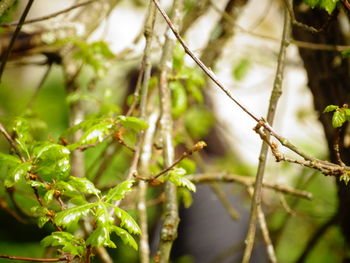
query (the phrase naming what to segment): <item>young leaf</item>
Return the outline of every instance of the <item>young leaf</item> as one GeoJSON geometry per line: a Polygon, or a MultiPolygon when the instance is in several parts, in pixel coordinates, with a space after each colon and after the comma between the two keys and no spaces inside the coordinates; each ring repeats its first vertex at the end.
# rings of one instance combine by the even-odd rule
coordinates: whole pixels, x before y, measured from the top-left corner
{"type": "Polygon", "coordinates": [[[90,128],[84,133],[80,139],[79,144],[93,144],[102,142],[106,136],[110,133],[113,126],[111,123],[106,123],[100,123],[95,125],[90,128]]]}
{"type": "Polygon", "coordinates": [[[344,111],[342,111],[338,110],[340,111],[335,111],[332,118],[332,125],[334,128],[338,128],[342,126],[346,120],[347,119],[345,114],[344,111]]]}
{"type": "Polygon", "coordinates": [[[185,88],[178,82],[171,82],[169,85],[170,90],[171,88],[172,94],[172,113],[174,117],[178,117],[180,116],[186,111],[187,107],[187,96],[185,88]]]}
{"type": "Polygon", "coordinates": [[[320,8],[326,9],[325,10],[329,13],[327,14],[332,14],[332,13],[336,7],[337,3],[340,1],[338,0],[320,0],[320,8]]]}
{"type": "Polygon", "coordinates": [[[320,0],[304,0],[304,3],[308,5],[312,8],[314,8],[319,4],[320,0]]]}
{"type": "Polygon", "coordinates": [[[75,256],[82,256],[85,252],[86,248],[84,242],[81,238],[75,236],[67,232],[60,232],[56,231],[58,232],[54,232],[49,236],[45,237],[41,242],[42,245],[46,247],[49,246],[62,246],[62,251],[69,253],[70,253],[75,256]]]}
{"type": "Polygon", "coordinates": [[[57,180],[64,179],[69,175],[70,169],[70,161],[69,163],[70,155],[70,151],[65,147],[61,145],[48,142],[39,144],[35,147],[33,151],[35,159],[34,158],[34,163],[37,167],[36,172],[40,174],[46,180],[51,181],[55,179],[57,180]]]}
{"type": "Polygon", "coordinates": [[[238,81],[240,81],[244,79],[247,75],[251,67],[251,63],[248,59],[244,58],[243,57],[233,69],[232,74],[234,78],[238,81]]]}
{"type": "Polygon", "coordinates": [[[148,124],[144,121],[138,118],[134,117],[126,117],[122,115],[118,117],[119,121],[121,122],[124,127],[133,129],[134,131],[138,132],[142,130],[144,130],[148,128],[148,124]]]}
{"type": "Polygon", "coordinates": [[[116,246],[110,239],[109,231],[109,227],[105,226],[98,226],[92,233],[87,240],[86,243],[94,247],[103,247],[101,246],[107,247],[116,248],[116,246]]]}
{"type": "Polygon", "coordinates": [[[41,228],[48,222],[50,218],[47,216],[41,216],[40,218],[39,216],[38,223],[39,228],[41,228]]]}
{"type": "Polygon", "coordinates": [[[97,203],[89,203],[80,206],[76,206],[57,213],[55,218],[54,221],[57,225],[62,226],[68,227],[72,224],[77,222],[81,218],[79,217],[85,216],[89,213],[90,209],[97,205],[97,203]]]}
{"type": "Polygon", "coordinates": [[[98,196],[100,192],[101,191],[97,189],[92,182],[85,178],[80,178],[71,176],[69,181],[68,183],[72,186],[74,187],[82,193],[87,194],[93,194],[97,196],[98,196]]]}
{"type": "Polygon", "coordinates": [[[106,206],[102,201],[98,206],[97,205],[95,217],[98,225],[105,225],[112,224],[114,220],[114,218],[109,215],[109,212],[106,206]]]}
{"type": "Polygon", "coordinates": [[[118,184],[116,187],[110,189],[106,197],[106,202],[114,201],[118,200],[122,200],[127,192],[130,192],[132,189],[132,185],[133,187],[134,180],[127,180],[123,182],[118,184]]]}
{"type": "Polygon", "coordinates": [[[324,109],[323,113],[331,112],[336,110],[340,107],[339,106],[335,105],[329,105],[324,109]]]}
{"type": "Polygon", "coordinates": [[[176,168],[172,170],[171,170],[166,177],[166,178],[177,186],[181,186],[185,187],[189,190],[195,192],[196,192],[196,187],[191,181],[184,177],[183,177],[186,173],[186,171],[182,168],[176,168]]]}
{"type": "Polygon", "coordinates": [[[25,176],[31,168],[31,163],[29,162],[24,162],[26,163],[21,163],[19,164],[10,171],[6,178],[4,183],[5,187],[10,188],[8,187],[13,187],[16,183],[22,179],[24,179],[25,176]]]}
{"type": "Polygon", "coordinates": [[[47,191],[44,196],[44,198],[43,198],[45,203],[48,204],[52,201],[54,196],[55,190],[51,189],[52,190],[47,191]]]}
{"type": "Polygon", "coordinates": [[[118,207],[114,207],[115,213],[117,217],[121,220],[121,226],[125,228],[128,232],[135,234],[141,234],[141,230],[137,223],[136,222],[127,212],[122,209],[118,207]]]}
{"type": "Polygon", "coordinates": [[[122,240],[125,245],[129,245],[130,246],[136,250],[138,250],[138,246],[134,238],[125,230],[119,227],[115,226],[113,226],[112,229],[122,240]]]}

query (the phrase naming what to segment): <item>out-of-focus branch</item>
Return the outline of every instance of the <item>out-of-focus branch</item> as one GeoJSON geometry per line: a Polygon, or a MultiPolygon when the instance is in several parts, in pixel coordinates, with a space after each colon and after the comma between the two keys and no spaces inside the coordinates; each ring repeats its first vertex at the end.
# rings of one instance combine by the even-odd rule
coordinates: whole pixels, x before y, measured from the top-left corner
{"type": "MultiPolygon", "coordinates": [[[[172,65],[172,57],[176,41],[169,29],[167,30],[165,44],[164,42],[163,51],[160,63],[159,93],[160,99],[160,109],[161,113],[160,122],[160,129],[163,146],[164,166],[168,167],[172,165],[174,161],[174,150],[172,133],[173,131],[173,126],[171,112],[171,92],[168,85],[168,77],[170,73],[172,65]]],[[[165,193],[166,199],[164,209],[164,221],[160,232],[160,242],[155,260],[155,262],[165,263],[169,262],[170,254],[173,243],[177,236],[177,230],[179,221],[177,197],[177,189],[175,185],[168,180],[165,184],[165,193]]],[[[180,22],[182,18],[184,0],[174,0],[172,8],[172,16],[174,28],[179,28],[180,22]]],[[[159,7],[158,1],[152,1],[159,7]]]]}
{"type": "MultiPolygon", "coordinates": [[[[257,171],[256,180],[251,208],[249,227],[246,239],[246,247],[243,258],[242,263],[249,263],[254,243],[256,228],[256,223],[258,219],[258,211],[261,210],[261,193],[263,185],[263,179],[266,165],[267,161],[267,156],[269,145],[264,140],[263,142],[259,157],[259,163],[257,171]]],[[[286,51],[288,46],[291,30],[291,26],[290,19],[289,15],[285,12],[284,24],[282,37],[278,60],[277,68],[273,88],[271,93],[269,107],[267,117],[267,122],[271,125],[273,123],[278,101],[282,93],[282,89],[283,77],[286,55],[286,51]]],[[[266,133],[267,141],[270,137],[270,133],[266,133]]]]}
{"type": "MultiPolygon", "coordinates": [[[[191,175],[187,176],[188,179],[197,184],[199,183],[222,182],[231,182],[240,184],[247,187],[253,187],[256,179],[251,177],[243,176],[227,173],[203,173],[201,174],[191,175]]],[[[278,184],[277,183],[263,182],[263,187],[269,189],[286,194],[293,195],[298,197],[307,199],[311,200],[313,195],[309,192],[303,190],[295,189],[289,186],[278,184]]]]}
{"type": "MultiPolygon", "coordinates": [[[[53,18],[58,16],[69,12],[75,9],[89,4],[99,0],[91,0],[76,4],[70,7],[59,11],[51,14],[33,19],[30,19],[24,22],[23,24],[29,24],[37,22],[39,22],[53,18]]],[[[10,27],[15,26],[19,24],[19,21],[13,21],[15,22],[5,23],[1,24],[0,27],[10,27]]]]}
{"type": "Polygon", "coordinates": [[[11,53],[12,48],[18,36],[26,17],[34,1],[35,0],[28,0],[28,2],[22,14],[10,41],[10,42],[5,52],[1,58],[0,71],[0,84],[1,82],[2,76],[8,59],[11,53]]]}

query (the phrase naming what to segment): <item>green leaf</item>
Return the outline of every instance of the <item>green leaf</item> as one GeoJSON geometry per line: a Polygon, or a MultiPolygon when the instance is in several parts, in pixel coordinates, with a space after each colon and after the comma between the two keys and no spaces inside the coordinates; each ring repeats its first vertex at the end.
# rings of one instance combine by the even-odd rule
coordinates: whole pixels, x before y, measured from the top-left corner
{"type": "Polygon", "coordinates": [[[110,239],[109,231],[109,227],[104,226],[100,225],[94,230],[87,240],[86,243],[94,247],[103,247],[101,246],[107,247],[116,248],[116,246],[110,239]]]}
{"type": "Polygon", "coordinates": [[[67,209],[56,214],[54,221],[57,225],[62,226],[68,227],[72,224],[78,222],[78,221],[82,216],[86,216],[89,213],[90,209],[97,205],[97,203],[89,203],[79,206],[77,206],[67,209]]]}
{"type": "Polygon", "coordinates": [[[39,216],[38,223],[39,228],[42,228],[50,219],[49,217],[45,216],[41,216],[40,218],[39,216]]]}
{"type": "Polygon", "coordinates": [[[312,8],[314,8],[319,4],[320,0],[304,0],[304,3],[308,5],[312,8]]]}
{"type": "Polygon", "coordinates": [[[100,123],[95,125],[90,128],[84,133],[80,139],[79,144],[93,144],[102,142],[109,133],[110,133],[113,126],[111,123],[100,123]]]}
{"type": "Polygon", "coordinates": [[[21,163],[19,164],[11,170],[6,178],[4,183],[5,187],[10,188],[8,187],[13,187],[16,183],[25,178],[25,176],[31,168],[32,164],[29,162],[24,162],[26,163],[21,163]]]}
{"type": "Polygon", "coordinates": [[[181,167],[186,170],[186,174],[194,174],[196,171],[196,164],[193,160],[189,159],[183,159],[179,164],[178,166],[181,167]]]}
{"type": "Polygon", "coordinates": [[[173,68],[179,72],[184,64],[185,52],[181,46],[181,45],[177,44],[175,48],[173,54],[173,68]]]}
{"type": "Polygon", "coordinates": [[[324,109],[323,113],[331,112],[336,110],[340,107],[339,106],[335,105],[329,105],[324,109]]]}
{"type": "Polygon", "coordinates": [[[130,192],[135,181],[133,180],[127,180],[123,182],[118,184],[117,186],[110,189],[106,197],[106,202],[114,201],[118,200],[122,200],[127,192],[130,192]]]}
{"type": "Polygon", "coordinates": [[[171,82],[169,85],[170,90],[171,88],[172,94],[172,113],[174,117],[178,117],[180,116],[186,111],[187,107],[187,96],[185,88],[178,82],[171,82]]]}
{"type": "Polygon", "coordinates": [[[41,216],[46,216],[46,215],[48,212],[48,208],[41,206],[34,206],[33,208],[32,206],[30,210],[33,215],[38,217],[41,216]]]}
{"type": "Polygon", "coordinates": [[[46,204],[48,204],[52,201],[54,196],[55,190],[52,189],[52,190],[47,191],[45,194],[43,199],[46,204]]]}
{"type": "Polygon", "coordinates": [[[129,233],[137,234],[141,234],[141,230],[137,223],[136,222],[127,212],[122,209],[118,207],[114,207],[115,213],[117,217],[121,220],[121,226],[126,229],[129,233]]]}
{"type": "Polygon", "coordinates": [[[344,59],[348,58],[350,55],[350,49],[347,49],[341,52],[341,57],[344,59]]]}
{"type": "Polygon", "coordinates": [[[60,232],[56,231],[58,232],[54,232],[49,236],[45,237],[41,242],[42,245],[46,247],[49,246],[63,246],[62,251],[69,253],[70,253],[75,256],[81,256],[85,254],[86,248],[84,242],[85,241],[80,238],[75,236],[67,232],[60,232]]]}
{"type": "Polygon", "coordinates": [[[114,218],[113,217],[109,215],[109,212],[105,204],[101,202],[98,206],[97,205],[95,217],[98,225],[106,225],[111,224],[114,222],[114,218]]]}
{"type": "Polygon", "coordinates": [[[324,9],[329,13],[327,14],[331,14],[334,10],[335,9],[337,4],[340,1],[338,0],[320,0],[319,7],[320,5],[320,8],[324,9]]]}
{"type": "Polygon", "coordinates": [[[251,68],[251,63],[248,59],[242,58],[238,63],[233,69],[232,74],[234,78],[238,81],[240,81],[244,79],[246,77],[248,73],[251,68]]]}
{"type": "Polygon", "coordinates": [[[182,177],[186,174],[186,170],[185,170],[182,168],[176,168],[172,170],[164,177],[166,178],[177,186],[181,186],[185,187],[189,190],[195,192],[196,192],[196,187],[191,181],[184,177],[182,177]]]}
{"type": "Polygon", "coordinates": [[[97,196],[99,196],[100,192],[101,191],[97,189],[91,181],[85,178],[80,178],[71,176],[69,181],[68,183],[72,186],[74,187],[82,193],[87,194],[93,194],[97,196]]]}
{"type": "Polygon", "coordinates": [[[25,119],[20,117],[18,117],[14,119],[13,124],[13,131],[16,133],[15,140],[18,144],[21,150],[25,152],[28,156],[28,146],[31,141],[32,141],[32,137],[30,131],[30,126],[28,120],[25,119]]]}
{"type": "Polygon", "coordinates": [[[347,119],[345,113],[343,111],[337,110],[339,111],[335,111],[332,118],[332,125],[334,128],[338,128],[342,126],[346,120],[347,119]]]}
{"type": "Polygon", "coordinates": [[[76,196],[78,193],[77,189],[75,189],[72,185],[67,182],[61,181],[60,181],[56,183],[55,186],[57,190],[61,191],[61,193],[67,196],[76,196]]]}
{"type": "Polygon", "coordinates": [[[119,227],[115,226],[113,226],[112,229],[122,240],[125,245],[129,245],[130,246],[136,250],[138,250],[138,246],[134,238],[125,230],[119,227]]]}
{"type": "Polygon", "coordinates": [[[343,108],[343,111],[348,122],[349,120],[350,122],[350,109],[348,108],[343,108]]]}
{"type": "Polygon", "coordinates": [[[190,191],[188,189],[184,188],[179,188],[178,190],[178,194],[179,200],[181,200],[184,205],[185,208],[189,208],[192,205],[193,201],[192,195],[190,191]]]}
{"type": "Polygon", "coordinates": [[[138,132],[142,130],[144,130],[148,128],[148,124],[144,121],[138,118],[134,117],[128,117],[121,115],[122,116],[118,116],[119,121],[121,122],[124,127],[133,129],[134,131],[138,132]]]}
{"type": "Polygon", "coordinates": [[[190,109],[186,111],[185,120],[185,125],[188,131],[191,135],[192,136],[197,139],[201,138],[208,134],[210,130],[213,126],[215,122],[215,119],[213,113],[203,106],[195,106],[190,108],[190,109]]]}
{"type": "Polygon", "coordinates": [[[203,103],[204,101],[204,100],[202,92],[201,87],[200,87],[196,84],[191,81],[189,81],[186,86],[189,93],[198,103],[203,103]]]}
{"type": "Polygon", "coordinates": [[[35,159],[34,160],[34,164],[37,168],[35,172],[36,172],[46,180],[49,181],[58,180],[67,178],[70,172],[70,151],[65,147],[61,145],[48,142],[39,144],[35,147],[33,151],[35,159]]]}
{"type": "Polygon", "coordinates": [[[18,157],[13,155],[7,154],[0,152],[0,162],[1,166],[11,166],[16,165],[20,163],[21,163],[21,161],[18,157]]]}

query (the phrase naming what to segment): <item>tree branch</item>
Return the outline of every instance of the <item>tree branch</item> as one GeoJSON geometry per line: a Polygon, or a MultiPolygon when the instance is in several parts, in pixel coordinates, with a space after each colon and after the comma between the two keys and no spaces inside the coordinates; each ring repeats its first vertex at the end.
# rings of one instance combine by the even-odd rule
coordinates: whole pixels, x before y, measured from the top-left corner
{"type": "MultiPolygon", "coordinates": [[[[249,227],[246,239],[246,247],[243,258],[242,263],[249,263],[254,244],[255,235],[256,229],[256,223],[258,219],[258,211],[261,210],[261,192],[263,183],[263,179],[266,165],[267,161],[267,156],[269,145],[264,141],[263,141],[259,157],[259,163],[257,171],[256,180],[251,208],[251,212],[250,216],[249,227]]],[[[267,122],[272,125],[274,118],[278,101],[282,93],[282,87],[284,68],[285,64],[286,52],[290,35],[291,28],[290,19],[287,13],[285,12],[284,24],[281,43],[278,60],[278,63],[273,88],[271,94],[269,107],[267,117],[267,122]]],[[[266,136],[268,141],[271,134],[267,133],[266,136]]]]}

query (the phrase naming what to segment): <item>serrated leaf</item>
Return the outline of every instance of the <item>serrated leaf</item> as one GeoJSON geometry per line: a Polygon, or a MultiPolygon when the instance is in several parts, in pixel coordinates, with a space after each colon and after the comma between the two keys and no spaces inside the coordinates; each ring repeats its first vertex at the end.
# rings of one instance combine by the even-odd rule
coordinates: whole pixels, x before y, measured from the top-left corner
{"type": "Polygon", "coordinates": [[[324,110],[323,112],[325,113],[334,111],[338,109],[340,107],[336,105],[328,105],[324,110]]]}
{"type": "Polygon", "coordinates": [[[176,168],[172,170],[171,170],[165,178],[166,178],[177,186],[181,186],[185,187],[189,190],[195,192],[196,192],[196,187],[191,181],[184,177],[183,177],[186,173],[186,171],[182,168],[176,168]]]}
{"type": "Polygon", "coordinates": [[[85,178],[80,178],[71,176],[69,182],[67,182],[82,193],[87,194],[93,194],[97,196],[99,196],[100,190],[97,189],[91,181],[85,178]]]}
{"type": "Polygon", "coordinates": [[[73,235],[67,232],[60,232],[56,231],[58,232],[54,232],[49,236],[45,237],[41,242],[42,245],[46,247],[49,246],[62,246],[62,250],[65,252],[70,253],[73,255],[78,256],[82,256],[85,252],[86,248],[85,247],[84,241],[80,238],[73,235]]]}
{"type": "Polygon", "coordinates": [[[70,169],[70,151],[65,147],[61,145],[48,142],[46,142],[36,146],[33,151],[35,159],[34,158],[34,163],[37,168],[36,172],[46,180],[49,181],[64,179],[69,175],[70,169]]]}
{"type": "Polygon", "coordinates": [[[54,221],[57,225],[69,227],[72,224],[78,222],[78,221],[82,216],[86,216],[89,213],[90,209],[97,205],[97,203],[90,203],[79,206],[77,206],[67,209],[56,214],[54,221]]]}
{"type": "Polygon", "coordinates": [[[20,117],[18,117],[14,119],[13,124],[13,131],[16,133],[15,140],[20,147],[20,149],[24,151],[28,156],[28,144],[32,141],[32,137],[30,133],[30,126],[28,120],[25,119],[20,117]]]}
{"type": "Polygon", "coordinates": [[[346,120],[346,116],[344,112],[339,110],[337,111],[335,111],[332,118],[332,125],[334,128],[338,128],[342,126],[346,120]]]}
{"type": "Polygon", "coordinates": [[[187,107],[187,96],[185,88],[178,82],[171,82],[169,85],[170,90],[171,88],[172,94],[172,113],[174,117],[178,117],[180,116],[186,111],[187,107]]]}
{"type": "Polygon", "coordinates": [[[110,239],[109,231],[109,227],[104,226],[100,225],[95,229],[89,237],[86,242],[87,244],[96,247],[103,247],[101,246],[115,248],[116,246],[110,239]]]}
{"type": "Polygon", "coordinates": [[[118,200],[122,200],[127,192],[130,192],[132,189],[133,183],[136,181],[132,180],[127,180],[123,182],[118,184],[117,186],[110,189],[106,197],[106,202],[114,201],[118,200]]]}
{"type": "Polygon", "coordinates": [[[38,221],[38,225],[40,229],[41,228],[48,222],[50,218],[46,216],[41,216],[43,217],[39,217],[38,221]]]}
{"type": "Polygon", "coordinates": [[[109,212],[105,204],[101,202],[97,207],[96,210],[95,217],[98,225],[105,225],[112,224],[114,220],[109,214],[109,212]]]}
{"type": "Polygon", "coordinates": [[[141,234],[141,230],[137,223],[136,222],[127,212],[122,209],[118,207],[114,207],[115,213],[117,217],[121,220],[121,224],[120,225],[124,228],[130,233],[137,234],[141,234]]]}
{"type": "Polygon", "coordinates": [[[148,128],[148,124],[144,121],[138,118],[134,117],[128,117],[121,115],[122,116],[118,116],[119,121],[121,122],[124,127],[133,129],[134,131],[138,132],[144,130],[148,128]]]}
{"type": "Polygon", "coordinates": [[[138,246],[134,238],[125,230],[119,227],[115,226],[113,226],[112,229],[122,240],[125,245],[129,245],[130,246],[136,250],[138,250],[138,246]]]}
{"type": "Polygon", "coordinates": [[[110,133],[113,126],[111,123],[106,123],[100,123],[95,125],[90,128],[84,133],[80,139],[79,144],[93,144],[102,142],[109,133],[110,133]]]}
{"type": "Polygon", "coordinates": [[[21,163],[17,165],[17,166],[10,170],[9,174],[7,175],[4,183],[5,187],[10,188],[8,187],[13,187],[16,183],[25,178],[25,176],[31,168],[31,165],[33,165],[29,162],[24,162],[26,163],[21,163]]]}

